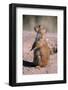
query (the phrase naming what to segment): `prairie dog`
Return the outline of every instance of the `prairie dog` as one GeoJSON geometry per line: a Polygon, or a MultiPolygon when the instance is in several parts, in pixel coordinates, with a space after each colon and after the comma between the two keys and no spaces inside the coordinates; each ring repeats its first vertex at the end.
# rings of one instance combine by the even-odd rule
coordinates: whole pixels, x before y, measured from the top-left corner
{"type": "Polygon", "coordinates": [[[45,28],[41,25],[36,25],[38,26],[34,27],[34,29],[37,34],[36,33],[35,43],[34,41],[31,51],[33,48],[34,52],[34,56],[33,61],[34,65],[42,67],[46,66],[48,63],[49,58],[50,54],[50,50],[47,43],[46,38],[46,32],[47,32],[45,28]]]}

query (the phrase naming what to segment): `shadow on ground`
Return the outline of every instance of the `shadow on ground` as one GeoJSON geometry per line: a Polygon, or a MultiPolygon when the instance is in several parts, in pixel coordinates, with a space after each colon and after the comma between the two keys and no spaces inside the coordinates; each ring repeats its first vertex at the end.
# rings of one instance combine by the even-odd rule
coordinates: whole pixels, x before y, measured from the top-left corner
{"type": "Polygon", "coordinates": [[[32,63],[34,62],[24,61],[23,59],[23,66],[28,67],[34,67],[36,66],[32,63]]]}

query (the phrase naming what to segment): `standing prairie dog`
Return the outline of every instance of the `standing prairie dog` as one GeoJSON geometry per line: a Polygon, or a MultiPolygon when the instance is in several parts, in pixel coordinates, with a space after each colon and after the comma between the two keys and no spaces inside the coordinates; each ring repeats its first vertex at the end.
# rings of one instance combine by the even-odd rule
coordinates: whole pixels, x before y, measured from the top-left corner
{"type": "Polygon", "coordinates": [[[34,57],[33,61],[34,65],[42,67],[46,66],[48,63],[50,54],[50,50],[47,43],[46,38],[46,29],[41,25],[39,25],[34,28],[34,29],[36,33],[36,36],[35,41],[33,45],[31,51],[33,48],[34,52],[34,57]]]}

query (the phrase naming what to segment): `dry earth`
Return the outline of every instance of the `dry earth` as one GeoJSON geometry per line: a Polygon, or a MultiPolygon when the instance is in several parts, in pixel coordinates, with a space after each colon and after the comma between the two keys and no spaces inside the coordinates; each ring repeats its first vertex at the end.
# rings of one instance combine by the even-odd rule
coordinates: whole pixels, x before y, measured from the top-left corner
{"type": "MultiPolygon", "coordinates": [[[[24,43],[23,44],[24,46],[23,50],[24,48],[23,53],[24,53],[23,56],[23,65],[24,63],[23,68],[23,73],[24,75],[37,74],[48,74],[57,73],[57,53],[52,55],[50,55],[50,57],[48,65],[46,67],[40,68],[34,67],[32,61],[33,63],[33,51],[30,51],[31,48],[35,38],[35,33],[26,31],[22,32],[25,34],[23,34],[24,38],[24,43]]],[[[48,44],[50,48],[53,46],[57,46],[57,34],[55,33],[47,33],[46,37],[48,44]]]]}

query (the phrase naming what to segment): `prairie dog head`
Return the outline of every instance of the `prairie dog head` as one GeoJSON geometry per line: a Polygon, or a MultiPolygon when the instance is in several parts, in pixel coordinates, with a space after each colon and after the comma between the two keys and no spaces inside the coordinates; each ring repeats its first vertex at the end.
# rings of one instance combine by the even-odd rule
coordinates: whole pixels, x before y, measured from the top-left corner
{"type": "Polygon", "coordinates": [[[34,27],[35,32],[42,34],[40,35],[46,34],[47,31],[44,26],[40,25],[36,25],[38,26],[34,27]]]}
{"type": "Polygon", "coordinates": [[[35,32],[37,33],[36,36],[36,40],[38,40],[43,39],[44,41],[47,30],[45,29],[46,28],[41,25],[36,25],[38,26],[34,27],[35,32]]]}

